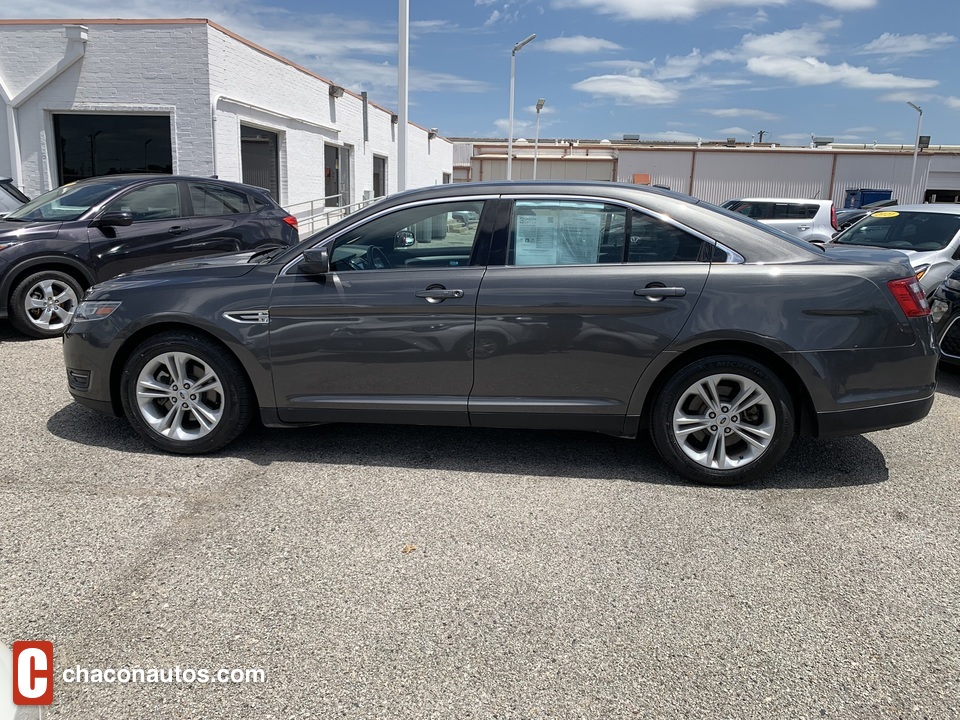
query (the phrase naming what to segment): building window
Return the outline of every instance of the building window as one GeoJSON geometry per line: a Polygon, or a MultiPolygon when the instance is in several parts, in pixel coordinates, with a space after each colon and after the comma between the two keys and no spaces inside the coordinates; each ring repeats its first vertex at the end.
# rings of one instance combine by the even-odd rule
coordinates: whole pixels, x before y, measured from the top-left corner
{"type": "Polygon", "coordinates": [[[57,158],[57,170],[59,185],[98,175],[144,172],[171,174],[173,170],[170,125],[170,117],[164,116],[130,115],[54,114],[53,119],[57,158]]]}
{"type": "Polygon", "coordinates": [[[374,156],[373,161],[373,183],[374,197],[382,197],[386,195],[386,166],[387,162],[386,158],[374,156]]]}

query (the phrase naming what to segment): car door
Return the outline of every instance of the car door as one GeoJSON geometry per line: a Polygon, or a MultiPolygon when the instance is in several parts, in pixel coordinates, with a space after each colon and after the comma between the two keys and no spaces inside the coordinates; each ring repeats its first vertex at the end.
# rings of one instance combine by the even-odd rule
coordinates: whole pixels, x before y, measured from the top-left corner
{"type": "Polygon", "coordinates": [[[645,366],[677,336],[699,298],[709,272],[710,244],[666,219],[599,200],[517,199],[513,202],[507,229],[494,243],[494,253],[481,285],[477,310],[477,340],[508,327],[512,341],[475,358],[473,390],[469,402],[471,425],[492,427],[535,426],[620,432],[630,399],[645,366]],[[498,267],[492,258],[503,258],[498,267]]]}
{"type": "Polygon", "coordinates": [[[151,265],[210,253],[199,252],[193,245],[194,221],[184,216],[185,204],[180,183],[172,180],[156,182],[138,186],[113,199],[103,207],[102,213],[127,212],[134,218],[130,226],[90,227],[87,235],[93,263],[99,280],[151,265]]]}
{"type": "Polygon", "coordinates": [[[360,421],[467,425],[467,400],[473,380],[475,310],[495,202],[469,199],[414,204],[386,210],[322,242],[332,260],[330,272],[320,275],[306,274],[295,260],[276,278],[269,307],[271,360],[279,418],[291,422],[360,421]],[[481,219],[479,225],[466,225],[452,219],[454,212],[476,211],[481,219]]]}

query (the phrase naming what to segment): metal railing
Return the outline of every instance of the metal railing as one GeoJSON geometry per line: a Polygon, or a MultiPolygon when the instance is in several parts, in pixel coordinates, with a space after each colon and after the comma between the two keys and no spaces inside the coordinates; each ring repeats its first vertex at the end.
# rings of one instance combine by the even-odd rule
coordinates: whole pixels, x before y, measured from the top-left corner
{"type": "Polygon", "coordinates": [[[354,212],[374,202],[377,198],[372,198],[346,205],[340,205],[342,194],[336,194],[319,199],[286,206],[287,211],[296,217],[298,221],[300,238],[304,238],[324,228],[354,212]],[[338,203],[334,208],[329,206],[332,200],[338,203]]]}

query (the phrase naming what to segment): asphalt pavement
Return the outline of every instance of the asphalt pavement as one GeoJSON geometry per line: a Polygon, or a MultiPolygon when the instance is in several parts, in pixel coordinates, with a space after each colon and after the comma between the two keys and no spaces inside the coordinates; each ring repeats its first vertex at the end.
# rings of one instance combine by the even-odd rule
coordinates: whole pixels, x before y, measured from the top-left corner
{"type": "Polygon", "coordinates": [[[165,456],[146,447],[122,419],[105,417],[73,403],[67,391],[59,340],[24,340],[0,321],[0,641],[51,639],[55,650],[55,698],[46,718],[324,718],[419,719],[636,718],[863,718],[960,718],[960,532],[958,528],[960,374],[943,372],[932,415],[914,426],[831,441],[798,440],[776,472],[760,483],[729,490],[686,485],[661,464],[650,443],[580,433],[347,425],[291,430],[253,429],[225,450],[208,457],[165,456]],[[256,668],[266,672],[260,683],[65,683],[63,670],[77,668],[256,668]]]}

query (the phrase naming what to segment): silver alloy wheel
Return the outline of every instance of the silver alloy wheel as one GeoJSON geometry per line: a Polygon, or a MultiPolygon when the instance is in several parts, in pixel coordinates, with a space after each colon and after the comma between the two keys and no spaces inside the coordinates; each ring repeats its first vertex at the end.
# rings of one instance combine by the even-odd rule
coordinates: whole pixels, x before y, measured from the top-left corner
{"type": "Polygon", "coordinates": [[[771,398],[756,382],[742,375],[731,373],[721,373],[699,379],[682,393],[673,413],[672,426],[674,437],[684,454],[702,467],[717,470],[729,470],[746,466],[758,459],[773,441],[777,428],[776,412],[771,398]]]}
{"type": "Polygon", "coordinates": [[[27,290],[24,296],[23,304],[25,312],[31,323],[42,330],[56,332],[63,330],[72,318],[79,301],[77,294],[71,286],[64,282],[54,278],[42,278],[27,290]]]}
{"type": "Polygon", "coordinates": [[[137,377],[136,388],[137,407],[142,418],[156,433],[171,440],[191,441],[203,438],[217,427],[223,415],[224,407],[224,391],[221,381],[207,362],[192,354],[181,352],[169,352],[158,355],[147,362],[137,377]]]}

